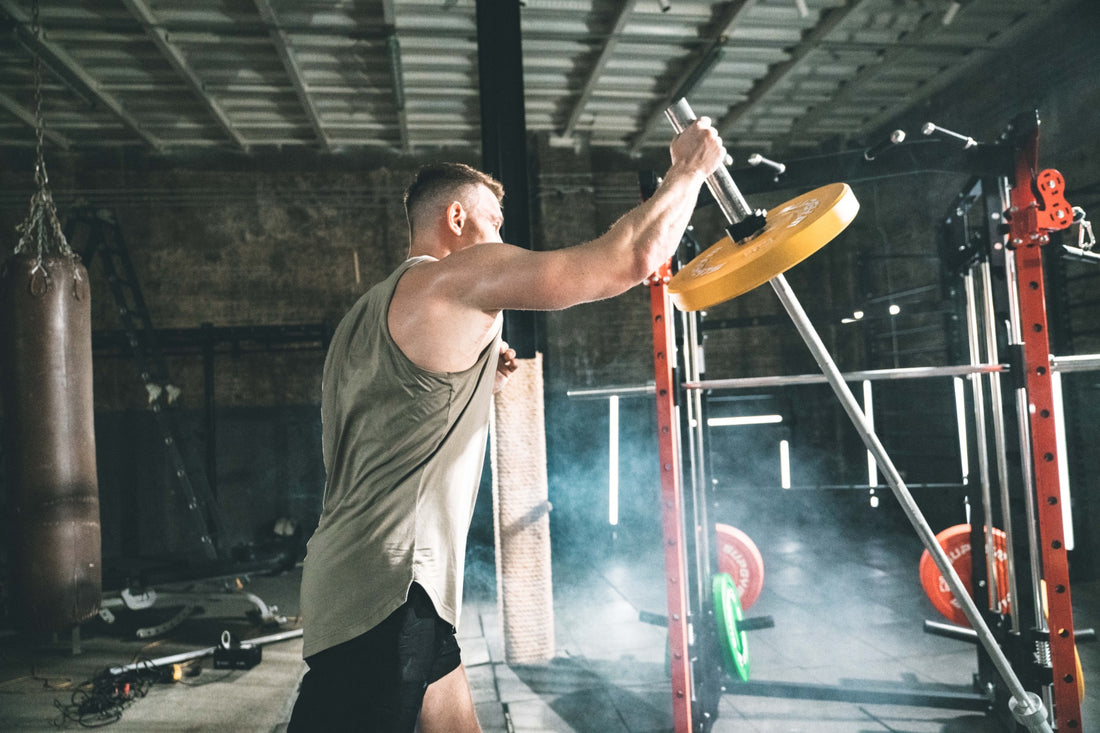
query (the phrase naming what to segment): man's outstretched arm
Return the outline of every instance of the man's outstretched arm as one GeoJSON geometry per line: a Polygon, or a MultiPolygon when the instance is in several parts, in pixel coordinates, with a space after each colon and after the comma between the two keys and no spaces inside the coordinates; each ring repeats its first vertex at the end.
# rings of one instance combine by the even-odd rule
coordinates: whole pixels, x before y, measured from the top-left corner
{"type": "Polygon", "coordinates": [[[554,310],[618,295],[642,281],[675,252],[692,215],[702,183],[721,164],[726,152],[720,139],[705,117],[698,120],[676,137],[671,146],[672,163],[660,187],[650,199],[625,214],[601,237],[580,245],[550,252],[536,252],[504,244],[486,243],[452,254],[440,263],[444,268],[436,285],[464,306],[489,313],[506,309],[529,310],[554,310]]]}

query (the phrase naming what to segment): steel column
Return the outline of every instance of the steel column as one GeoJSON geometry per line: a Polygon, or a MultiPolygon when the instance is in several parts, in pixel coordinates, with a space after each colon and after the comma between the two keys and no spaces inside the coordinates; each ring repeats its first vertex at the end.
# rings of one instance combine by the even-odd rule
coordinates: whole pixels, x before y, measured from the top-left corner
{"type": "MultiPolygon", "coordinates": [[[[501,181],[507,193],[502,232],[505,241],[520,247],[531,248],[528,175],[529,164],[527,151],[519,0],[476,0],[476,13],[483,169],[501,181]]],[[[535,311],[506,311],[503,336],[520,358],[533,358],[538,347],[537,318],[535,311]]]]}
{"type": "Polygon", "coordinates": [[[675,362],[675,343],[673,331],[672,310],[667,291],[670,269],[667,263],[649,279],[657,412],[658,452],[660,463],[662,524],[665,555],[671,678],[672,682],[674,731],[678,733],[692,733],[692,686],[689,644],[686,564],[678,421],[673,366],[675,362]]]}
{"type": "MultiPolygon", "coordinates": [[[[984,388],[980,373],[973,373],[970,378],[974,407],[975,429],[977,435],[976,448],[979,471],[980,513],[982,526],[972,526],[971,546],[984,545],[985,577],[987,581],[987,609],[1002,611],[999,607],[1000,592],[997,579],[993,529],[990,466],[988,450],[988,431],[986,419],[984,388]]],[[[966,300],[968,341],[971,366],[982,364],[980,322],[973,271],[964,276],[964,288],[966,300]]],[[[971,557],[976,563],[979,554],[975,551],[971,557]]]]}
{"type": "MultiPolygon", "coordinates": [[[[1002,527],[1006,537],[1005,545],[1007,569],[1007,601],[1011,616],[1011,631],[1018,634],[1020,630],[1020,608],[1016,572],[1014,537],[1010,508],[1010,491],[1003,395],[999,372],[991,372],[988,376],[990,387],[994,448],[1001,505],[1002,527]]],[[[995,314],[990,263],[987,259],[979,265],[982,276],[982,299],[983,331],[986,339],[985,358],[993,363],[999,361],[995,314]]]]}
{"type": "Polygon", "coordinates": [[[1022,132],[1029,136],[1018,144],[1016,156],[1015,180],[1010,193],[1010,240],[1015,252],[1017,271],[1016,284],[1024,344],[1024,367],[1028,402],[1027,417],[1031,435],[1031,455],[1035,481],[1037,510],[1041,546],[1042,578],[1046,581],[1050,656],[1053,677],[1052,688],[1055,720],[1059,731],[1081,729],[1081,703],[1077,690],[1075,646],[1067,551],[1065,547],[1054,414],[1051,358],[1043,279],[1042,246],[1049,242],[1049,234],[1038,223],[1039,205],[1032,184],[1038,172],[1038,121],[1031,130],[1022,132]]]}

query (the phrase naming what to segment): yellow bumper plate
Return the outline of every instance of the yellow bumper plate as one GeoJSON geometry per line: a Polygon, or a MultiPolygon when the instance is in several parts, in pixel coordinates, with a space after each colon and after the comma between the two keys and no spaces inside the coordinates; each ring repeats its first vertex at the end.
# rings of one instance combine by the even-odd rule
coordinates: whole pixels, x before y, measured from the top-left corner
{"type": "Polygon", "coordinates": [[[696,311],[730,300],[755,288],[799,263],[837,236],[855,217],[860,205],[850,187],[844,183],[833,183],[803,194],[767,212],[767,226],[758,234],[739,245],[726,236],[710,247],[685,266],[669,282],[668,289],[674,304],[682,310],[696,311]]]}

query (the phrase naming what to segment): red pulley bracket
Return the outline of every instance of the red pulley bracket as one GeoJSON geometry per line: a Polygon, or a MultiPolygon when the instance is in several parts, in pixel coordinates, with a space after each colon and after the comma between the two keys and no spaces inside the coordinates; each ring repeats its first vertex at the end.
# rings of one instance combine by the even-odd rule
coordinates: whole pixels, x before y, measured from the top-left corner
{"type": "Polygon", "coordinates": [[[1036,178],[1036,188],[1043,203],[1037,211],[1037,223],[1040,228],[1055,230],[1067,229],[1073,221],[1073,213],[1072,206],[1064,199],[1065,184],[1063,176],[1057,170],[1047,169],[1040,172],[1036,178]]]}

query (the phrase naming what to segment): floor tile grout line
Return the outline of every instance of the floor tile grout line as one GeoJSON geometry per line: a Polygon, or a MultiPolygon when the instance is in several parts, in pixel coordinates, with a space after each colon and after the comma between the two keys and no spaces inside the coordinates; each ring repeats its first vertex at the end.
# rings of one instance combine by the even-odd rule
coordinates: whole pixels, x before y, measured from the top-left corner
{"type": "Polygon", "coordinates": [[[515,729],[512,720],[508,704],[502,700],[502,698],[497,670],[497,664],[493,657],[492,647],[486,632],[484,615],[479,607],[477,616],[478,622],[482,637],[485,641],[486,653],[489,661],[490,671],[492,676],[493,686],[496,698],[501,707],[507,733],[515,733],[515,729]]]}

